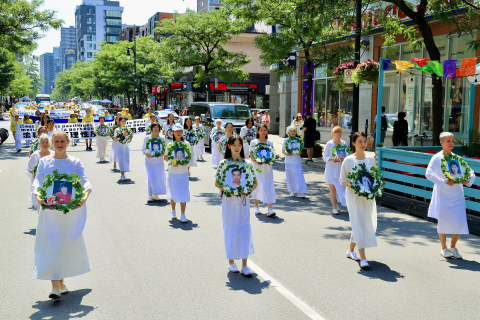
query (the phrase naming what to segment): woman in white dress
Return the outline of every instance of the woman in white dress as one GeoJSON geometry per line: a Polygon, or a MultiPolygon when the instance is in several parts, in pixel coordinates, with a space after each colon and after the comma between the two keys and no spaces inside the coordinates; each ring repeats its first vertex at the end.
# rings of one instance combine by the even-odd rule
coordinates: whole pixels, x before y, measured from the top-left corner
{"type": "MultiPolygon", "coordinates": [[[[204,138],[200,139],[199,143],[194,146],[194,151],[197,159],[195,160],[200,161],[198,160],[204,161],[203,154],[205,154],[205,147],[204,138]]],[[[195,130],[199,130],[200,127],[203,132],[204,132],[204,127],[200,122],[201,118],[198,116],[196,116],[195,119],[195,123],[193,126],[193,127],[195,130]]]]}
{"type": "Polygon", "coordinates": [[[60,174],[75,174],[79,176],[81,185],[85,188],[84,197],[77,208],[65,214],[61,211],[45,209],[40,209],[35,239],[34,261],[33,278],[52,281],[52,291],[48,296],[53,299],[59,299],[61,295],[69,292],[64,282],[64,278],[77,276],[91,271],[87,253],[82,233],[85,226],[87,211],[86,201],[93,190],[87,178],[82,164],[78,158],[67,155],[66,150],[70,142],[68,135],[64,131],[57,130],[52,135],[52,141],[55,151],[52,155],[43,157],[39,162],[35,179],[32,188],[32,192],[35,196],[40,206],[47,204],[39,196],[38,188],[42,186],[46,175],[52,175],[55,169],[60,174]]]}
{"type": "MultiPolygon", "coordinates": [[[[181,165],[173,164],[169,166],[169,171],[167,181],[167,200],[170,201],[172,210],[171,215],[171,219],[177,219],[176,214],[176,203],[180,203],[181,213],[181,222],[187,224],[188,220],[185,215],[186,203],[190,202],[189,180],[188,173],[188,163],[181,165]]],[[[191,148],[188,142],[185,141],[183,135],[183,128],[181,125],[175,124],[172,128],[174,140],[167,145],[167,150],[169,145],[176,141],[181,141],[187,144],[189,149],[191,148]]],[[[164,154],[164,158],[168,163],[168,156],[164,154]]]]}
{"type": "MultiPolygon", "coordinates": [[[[246,276],[253,275],[247,265],[248,256],[254,253],[252,232],[250,222],[250,203],[248,195],[227,197],[223,196],[224,191],[219,185],[219,180],[216,178],[215,186],[222,191],[222,214],[224,240],[227,258],[229,261],[229,270],[236,273],[240,271],[236,265],[234,260],[242,260],[242,266],[241,273],[246,276]]],[[[225,154],[225,158],[221,162],[238,162],[245,161],[245,156],[243,148],[243,140],[237,135],[233,135],[228,141],[227,149],[225,154]]],[[[257,184],[254,184],[253,189],[257,188],[257,184]]]]}
{"type": "Polygon", "coordinates": [[[219,141],[218,146],[218,150],[222,157],[223,160],[225,155],[222,151],[222,144],[226,145],[230,137],[234,136],[233,135],[234,128],[232,123],[230,122],[229,122],[225,124],[225,134],[219,141]]]}
{"type": "Polygon", "coordinates": [[[222,134],[218,133],[216,134],[219,135],[223,136],[225,133],[221,126],[222,122],[222,120],[221,119],[217,119],[215,123],[216,123],[216,128],[212,129],[210,137],[211,141],[211,164],[218,166],[219,162],[223,159],[222,154],[219,152],[218,147],[218,143],[214,141],[213,136],[214,133],[216,129],[222,130],[222,134]]]}
{"type": "Polygon", "coordinates": [[[162,130],[162,134],[168,142],[172,141],[173,136],[166,137],[166,131],[170,128],[172,128],[175,123],[174,120],[174,116],[171,112],[170,114],[168,114],[166,123],[163,124],[162,130]]]}
{"type": "MultiPolygon", "coordinates": [[[[26,167],[25,172],[31,179],[30,189],[32,188],[33,182],[35,178],[34,169],[38,163],[40,159],[51,154],[51,150],[50,148],[51,144],[50,139],[46,133],[42,133],[38,138],[38,144],[40,149],[32,154],[26,167]]],[[[38,203],[35,196],[30,192],[29,195],[29,202],[33,204],[37,209],[38,212],[39,208],[38,203]]],[[[38,127],[41,128],[46,128],[44,127],[38,127]]]]}
{"type": "Polygon", "coordinates": [[[54,127],[55,123],[53,119],[49,119],[47,122],[47,133],[49,137],[51,137],[54,131],[54,127]]]}
{"type": "Polygon", "coordinates": [[[116,150],[116,157],[119,164],[119,169],[121,173],[121,180],[126,180],[125,173],[126,172],[131,170],[129,170],[130,160],[130,150],[129,143],[119,143],[119,141],[117,137],[117,132],[123,128],[126,124],[126,118],[122,117],[121,116],[119,120],[120,124],[120,127],[116,129],[114,134],[115,140],[116,143],[117,141],[116,150]]]}
{"type": "Polygon", "coordinates": [[[340,210],[337,209],[337,202],[342,204],[341,205],[346,207],[346,202],[345,197],[346,187],[339,182],[340,173],[342,162],[336,162],[337,155],[332,153],[332,148],[338,145],[348,146],[347,142],[341,139],[343,130],[340,126],[336,126],[331,130],[332,140],[328,141],[323,152],[323,159],[326,163],[325,167],[324,178],[329,185],[330,190],[329,194],[331,203],[333,208],[331,212],[335,215],[338,215],[340,210]]]}
{"type": "MultiPolygon", "coordinates": [[[[287,137],[284,141],[282,148],[282,153],[286,155],[285,160],[285,170],[286,176],[287,188],[290,192],[290,196],[296,196],[300,198],[305,198],[304,194],[308,192],[308,190],[303,173],[302,162],[300,154],[291,154],[287,153],[285,146],[285,142],[289,139],[287,137]]],[[[289,126],[287,129],[287,136],[291,137],[296,137],[296,128],[293,126],[289,126]]]]}
{"type": "Polygon", "coordinates": [[[441,166],[441,162],[444,156],[453,154],[452,152],[455,142],[453,133],[443,131],[440,135],[440,140],[443,150],[433,156],[426,170],[426,178],[434,183],[433,193],[428,212],[428,216],[438,220],[437,230],[442,248],[441,255],[446,258],[454,257],[459,259],[463,258],[456,247],[456,244],[461,234],[469,234],[466,213],[465,199],[463,185],[470,187],[474,183],[475,177],[475,173],[471,170],[471,178],[460,183],[456,183],[452,180],[446,178],[443,174],[441,166]],[[452,238],[449,246],[447,248],[447,234],[452,234],[452,238]]]}
{"type": "MultiPolygon", "coordinates": [[[[94,133],[96,136],[96,148],[97,146],[96,158],[99,158],[101,163],[102,162],[106,161],[105,158],[107,154],[108,140],[108,136],[104,136],[104,137],[100,136],[95,130],[94,133]]],[[[99,120],[99,125],[105,125],[105,117],[100,115],[99,120]]]]}
{"type": "Polygon", "coordinates": [[[375,199],[370,199],[356,194],[351,187],[351,182],[348,178],[348,173],[352,172],[353,168],[357,167],[361,164],[365,164],[368,170],[376,165],[374,157],[366,154],[365,150],[367,146],[367,137],[365,133],[361,132],[356,132],[351,139],[356,152],[346,157],[342,163],[340,177],[340,183],[347,187],[345,197],[352,231],[349,248],[346,255],[349,258],[357,261],[361,260],[360,265],[361,268],[368,268],[369,265],[365,255],[365,248],[376,247],[377,243],[375,234],[377,226],[377,211],[375,199]],[[360,258],[354,252],[355,246],[358,247],[360,258]]]}
{"type": "Polygon", "coordinates": [[[274,185],[272,164],[259,164],[252,158],[252,148],[259,143],[265,143],[269,145],[273,148],[274,146],[272,141],[268,139],[268,129],[266,124],[259,124],[257,131],[257,138],[250,143],[250,158],[253,162],[254,170],[258,169],[262,171],[261,173],[257,173],[257,178],[258,186],[252,194],[255,207],[254,208],[255,214],[261,214],[259,207],[259,201],[266,203],[268,208],[267,215],[269,217],[273,217],[277,214],[272,210],[272,204],[276,202],[275,185],[274,185]]]}
{"type": "MultiPolygon", "coordinates": [[[[160,200],[157,195],[166,195],[166,178],[165,174],[164,161],[163,157],[158,157],[158,158],[146,153],[146,144],[149,139],[153,138],[165,140],[159,136],[160,130],[160,125],[157,123],[153,123],[151,127],[152,132],[150,136],[145,137],[142,147],[142,150],[145,156],[145,164],[147,175],[148,196],[147,203],[156,200],[160,200]]],[[[162,153],[166,153],[164,149],[162,153]]],[[[153,151],[151,147],[151,151],[153,151]]]]}
{"type": "Polygon", "coordinates": [[[110,162],[114,163],[113,168],[115,171],[116,167],[116,163],[118,162],[116,149],[119,143],[115,141],[115,131],[120,125],[119,120],[121,116],[117,115],[114,120],[114,124],[111,129],[109,135],[112,140],[112,143],[110,153],[110,162]]]}
{"type": "MultiPolygon", "coordinates": [[[[188,175],[191,176],[190,167],[197,167],[197,163],[195,151],[194,146],[195,145],[191,145],[191,159],[188,165],[188,175]]],[[[184,136],[185,138],[186,134],[193,130],[192,120],[189,118],[187,118],[184,123],[184,136]]]]}
{"type": "MultiPolygon", "coordinates": [[[[32,154],[40,149],[39,140],[38,138],[43,134],[47,134],[47,127],[45,126],[39,126],[36,130],[36,134],[37,140],[33,142],[32,143],[30,147],[29,155],[27,156],[31,157],[32,154]]],[[[48,135],[47,136],[48,138],[48,135]]]]}
{"type": "Polygon", "coordinates": [[[304,134],[303,128],[304,122],[302,118],[302,114],[300,113],[298,113],[296,117],[292,122],[291,125],[295,127],[297,132],[297,134],[299,137],[303,137],[303,132],[304,134]]]}
{"type": "MultiPolygon", "coordinates": [[[[148,136],[152,134],[151,128],[152,124],[157,123],[156,118],[156,117],[153,113],[148,119],[147,117],[146,124],[146,135],[148,136]]],[[[151,110],[151,108],[148,109],[151,110]]]]}
{"type": "Polygon", "coordinates": [[[256,128],[254,125],[254,119],[251,117],[250,117],[246,119],[245,126],[241,128],[240,133],[240,137],[241,137],[243,141],[243,145],[245,154],[249,155],[250,149],[250,142],[254,139],[252,139],[249,141],[246,140],[248,139],[243,139],[244,135],[247,131],[248,130],[254,130],[256,135],[256,128]]]}

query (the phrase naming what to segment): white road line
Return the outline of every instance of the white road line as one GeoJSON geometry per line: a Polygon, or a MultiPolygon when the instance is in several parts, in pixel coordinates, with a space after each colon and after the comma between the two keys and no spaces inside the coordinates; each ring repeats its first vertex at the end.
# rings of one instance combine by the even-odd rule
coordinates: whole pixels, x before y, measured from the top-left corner
{"type": "Polygon", "coordinates": [[[287,289],[269,275],[262,269],[249,259],[248,264],[257,274],[259,276],[269,283],[274,288],[280,293],[294,304],[298,308],[304,313],[311,319],[318,320],[326,320],[322,317],[287,289]]]}

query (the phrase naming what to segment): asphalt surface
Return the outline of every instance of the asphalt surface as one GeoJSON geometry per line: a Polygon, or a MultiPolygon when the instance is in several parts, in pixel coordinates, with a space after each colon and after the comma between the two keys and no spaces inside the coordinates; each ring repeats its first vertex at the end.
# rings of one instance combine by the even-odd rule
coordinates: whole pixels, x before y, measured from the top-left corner
{"type": "MultiPolygon", "coordinates": [[[[92,271],[87,274],[64,280],[70,292],[59,301],[49,300],[50,282],[32,279],[33,250],[38,216],[28,202],[29,180],[23,171],[28,159],[27,152],[15,153],[12,136],[0,148],[0,257],[0,319],[68,319],[73,318],[96,319],[309,319],[306,314],[266,280],[258,275],[248,278],[228,272],[222,233],[221,200],[215,187],[209,153],[193,172],[190,181],[191,202],[187,204],[187,225],[170,219],[170,207],[166,200],[147,203],[146,173],[140,147],[144,136],[136,135],[131,145],[131,172],[126,173],[127,181],[121,182],[119,171],[113,171],[110,163],[98,164],[94,152],[85,151],[84,142],[67,150],[70,155],[80,158],[94,189],[88,201],[88,217],[84,235],[92,271]]],[[[309,193],[306,199],[290,198],[286,187],[283,158],[274,165],[277,200],[274,208],[279,217],[273,218],[251,215],[255,251],[250,260],[324,319],[478,319],[480,308],[478,301],[480,284],[480,240],[474,235],[462,236],[457,246],[464,260],[446,260],[441,257],[435,224],[382,207],[378,208],[378,248],[366,249],[371,268],[367,271],[361,270],[358,263],[345,258],[350,234],[350,226],[346,210],[332,217],[327,185],[323,180],[323,173],[313,167],[304,167],[309,193]]],[[[9,127],[9,121],[2,121],[0,127],[9,127]]]]}

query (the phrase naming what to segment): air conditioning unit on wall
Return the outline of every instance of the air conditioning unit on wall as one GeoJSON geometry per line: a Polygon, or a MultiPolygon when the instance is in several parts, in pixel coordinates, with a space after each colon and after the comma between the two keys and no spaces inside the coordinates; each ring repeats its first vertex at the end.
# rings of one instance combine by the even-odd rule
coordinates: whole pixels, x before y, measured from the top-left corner
{"type": "Polygon", "coordinates": [[[278,93],[285,93],[285,83],[283,82],[278,82],[278,93]]]}

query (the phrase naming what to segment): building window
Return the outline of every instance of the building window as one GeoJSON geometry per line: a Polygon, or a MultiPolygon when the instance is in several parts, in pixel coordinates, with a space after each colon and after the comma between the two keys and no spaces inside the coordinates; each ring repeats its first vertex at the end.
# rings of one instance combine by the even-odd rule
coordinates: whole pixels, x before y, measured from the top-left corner
{"type": "Polygon", "coordinates": [[[86,37],[86,41],[92,41],[92,35],[87,35],[86,37]]]}
{"type": "Polygon", "coordinates": [[[111,34],[120,34],[121,32],[121,28],[119,27],[106,27],[106,33],[111,34]]]}
{"type": "Polygon", "coordinates": [[[96,50],[96,44],[93,44],[93,49],[96,50]]]}
{"type": "Polygon", "coordinates": [[[93,9],[91,9],[87,8],[86,13],[88,15],[92,15],[93,11],[93,9]]]}
{"type": "Polygon", "coordinates": [[[91,33],[95,32],[95,27],[91,26],[87,26],[87,32],[91,33]]]}
{"type": "Polygon", "coordinates": [[[93,49],[93,45],[90,43],[88,43],[87,46],[87,50],[92,50],[93,49]]]}
{"type": "Polygon", "coordinates": [[[121,11],[113,10],[105,10],[104,13],[104,17],[120,17],[122,16],[122,12],[121,11]]]}
{"type": "Polygon", "coordinates": [[[87,17],[87,24],[95,24],[95,19],[90,17],[87,17]]]}
{"type": "Polygon", "coordinates": [[[105,19],[106,25],[120,26],[121,24],[121,20],[119,19],[105,19]]]}
{"type": "Polygon", "coordinates": [[[107,42],[112,43],[120,40],[119,37],[120,36],[107,36],[106,39],[107,42]]]}
{"type": "Polygon", "coordinates": [[[91,52],[87,52],[87,58],[93,58],[93,53],[91,52]]]}

